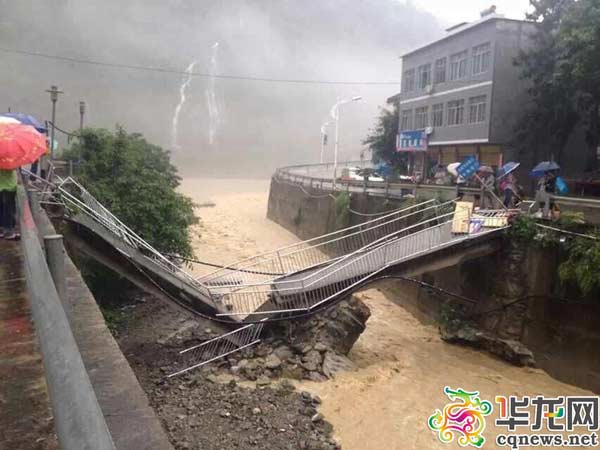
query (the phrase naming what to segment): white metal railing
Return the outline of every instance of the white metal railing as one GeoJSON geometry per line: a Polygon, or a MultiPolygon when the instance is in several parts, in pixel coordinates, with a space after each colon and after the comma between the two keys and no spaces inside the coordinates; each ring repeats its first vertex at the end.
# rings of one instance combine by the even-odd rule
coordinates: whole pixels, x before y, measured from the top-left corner
{"type": "Polygon", "coordinates": [[[58,181],[54,186],[62,202],[72,214],[84,213],[100,224],[129,246],[137,248],[143,256],[148,258],[165,270],[177,276],[198,291],[221,310],[220,316],[251,316],[308,311],[339,295],[393,264],[467,238],[453,235],[450,226],[455,201],[441,203],[431,200],[401,209],[364,223],[249,258],[216,271],[198,280],[172,262],[135,233],[99,202],[80,184],[70,177],[65,179],[55,176],[58,181]]]}
{"type": "Polygon", "coordinates": [[[136,248],[147,258],[165,270],[181,279],[195,288],[207,299],[212,299],[209,289],[184,270],[163,255],[123,223],[98,201],[80,184],[71,177],[65,179],[55,176],[58,182],[56,187],[66,208],[73,214],[84,213],[100,224],[131,247],[136,248]]]}
{"type": "Polygon", "coordinates": [[[180,375],[191,370],[195,369],[221,358],[228,356],[260,342],[260,335],[264,324],[250,324],[181,351],[180,354],[184,360],[185,368],[178,371],[167,376],[168,378],[180,375]]]}
{"type": "Polygon", "coordinates": [[[403,208],[366,222],[311,239],[257,255],[229,265],[225,268],[213,272],[198,279],[203,283],[218,287],[245,285],[269,281],[275,277],[294,272],[302,271],[355,251],[380,238],[391,234],[409,225],[426,217],[432,217],[454,209],[454,200],[441,204],[434,199],[403,208]]]}
{"type": "Polygon", "coordinates": [[[414,225],[380,239],[325,266],[316,268],[310,271],[288,275],[268,282],[248,285],[224,287],[213,287],[212,292],[229,312],[219,315],[238,316],[245,316],[306,311],[314,308],[337,296],[367,279],[374,274],[392,265],[413,257],[428,253],[440,247],[450,245],[471,238],[467,235],[454,235],[451,231],[452,213],[447,213],[414,225]]]}

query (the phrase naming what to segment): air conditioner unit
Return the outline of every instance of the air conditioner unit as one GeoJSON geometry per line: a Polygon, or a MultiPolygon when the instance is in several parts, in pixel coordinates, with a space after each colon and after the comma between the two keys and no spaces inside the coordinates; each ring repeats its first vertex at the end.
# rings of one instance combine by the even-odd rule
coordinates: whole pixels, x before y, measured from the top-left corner
{"type": "Polygon", "coordinates": [[[425,86],[425,91],[427,95],[428,93],[428,95],[433,93],[433,85],[430,84],[425,86]]]}
{"type": "Polygon", "coordinates": [[[431,135],[433,133],[434,129],[434,127],[428,126],[430,127],[426,127],[425,130],[426,135],[431,135]]]}

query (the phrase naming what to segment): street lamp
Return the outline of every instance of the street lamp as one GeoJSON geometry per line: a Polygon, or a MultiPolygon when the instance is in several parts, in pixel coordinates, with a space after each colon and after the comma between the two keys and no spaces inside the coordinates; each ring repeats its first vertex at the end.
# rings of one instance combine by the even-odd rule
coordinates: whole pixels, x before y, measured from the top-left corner
{"type": "Polygon", "coordinates": [[[54,149],[55,127],[56,103],[58,99],[58,95],[64,92],[58,89],[58,87],[53,85],[49,90],[46,90],[46,92],[50,93],[50,96],[52,104],[52,124],[50,142],[50,159],[53,160],[54,149]]]}
{"type": "Polygon", "coordinates": [[[324,160],[324,148],[326,144],[327,146],[327,140],[326,127],[327,127],[335,122],[332,121],[326,121],[321,127],[321,146],[320,159],[320,163],[323,164],[324,160]]]}
{"type": "Polygon", "coordinates": [[[340,120],[339,108],[341,105],[361,100],[363,98],[360,96],[356,96],[349,99],[341,100],[334,104],[330,112],[331,116],[335,122],[335,134],[334,157],[334,162],[333,179],[332,183],[333,187],[333,191],[335,191],[337,174],[337,164],[339,141],[339,118],[340,120]]]}
{"type": "Polygon", "coordinates": [[[86,105],[85,101],[81,101],[79,102],[80,120],[80,127],[79,125],[80,136],[81,136],[84,123],[84,117],[86,109],[86,105]]]}

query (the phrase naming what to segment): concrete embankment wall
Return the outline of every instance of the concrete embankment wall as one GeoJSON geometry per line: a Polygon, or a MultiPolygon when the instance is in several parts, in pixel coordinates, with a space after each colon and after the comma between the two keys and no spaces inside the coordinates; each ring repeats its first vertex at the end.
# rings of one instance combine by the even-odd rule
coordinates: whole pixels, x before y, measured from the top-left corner
{"type": "MultiPolygon", "coordinates": [[[[335,198],[326,191],[304,187],[278,180],[272,177],[268,205],[267,217],[305,240],[335,231],[339,228],[355,225],[370,219],[371,218],[350,212],[346,221],[336,215],[335,198]]],[[[373,214],[385,211],[397,209],[407,204],[405,199],[387,198],[360,193],[349,193],[350,209],[363,214],[373,214]]]]}

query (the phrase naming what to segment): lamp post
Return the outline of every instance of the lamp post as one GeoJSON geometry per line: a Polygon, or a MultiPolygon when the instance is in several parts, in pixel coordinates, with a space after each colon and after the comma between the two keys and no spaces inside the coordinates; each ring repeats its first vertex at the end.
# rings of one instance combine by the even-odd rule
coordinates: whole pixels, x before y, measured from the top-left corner
{"type": "Polygon", "coordinates": [[[49,90],[46,90],[46,92],[50,93],[50,96],[52,104],[52,124],[50,142],[50,158],[52,161],[54,153],[55,125],[56,107],[56,103],[58,99],[58,95],[64,92],[60,91],[57,86],[52,85],[49,90]]]}
{"type": "Polygon", "coordinates": [[[81,137],[84,121],[84,117],[86,109],[86,105],[85,101],[80,101],[79,103],[80,119],[80,123],[79,127],[80,137],[81,137]]]}
{"type": "Polygon", "coordinates": [[[334,157],[334,163],[333,178],[332,183],[333,191],[335,191],[337,174],[337,163],[339,143],[339,122],[340,116],[339,111],[339,107],[344,104],[358,101],[362,99],[362,96],[357,96],[350,99],[341,100],[336,103],[331,109],[330,113],[335,122],[335,134],[334,157]]]}
{"type": "Polygon", "coordinates": [[[320,163],[323,164],[324,160],[324,148],[326,144],[327,146],[327,140],[326,127],[327,127],[333,123],[333,121],[326,121],[321,127],[321,146],[320,159],[320,163]]]}

